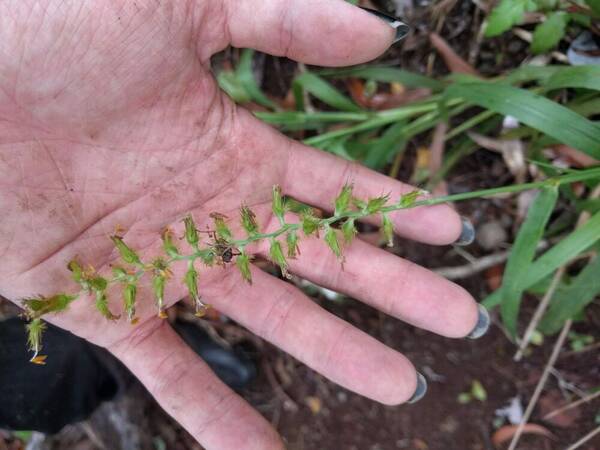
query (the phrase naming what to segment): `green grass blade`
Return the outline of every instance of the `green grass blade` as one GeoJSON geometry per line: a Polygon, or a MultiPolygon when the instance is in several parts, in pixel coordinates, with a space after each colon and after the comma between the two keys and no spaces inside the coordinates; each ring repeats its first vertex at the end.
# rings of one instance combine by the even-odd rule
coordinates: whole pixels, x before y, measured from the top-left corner
{"type": "Polygon", "coordinates": [[[260,89],[254,77],[254,74],[252,68],[252,63],[254,54],[254,50],[250,49],[244,49],[241,54],[239,63],[236,69],[236,75],[239,82],[244,88],[253,101],[268,108],[277,109],[277,105],[266,96],[260,89]]]}
{"type": "Polygon", "coordinates": [[[293,83],[296,88],[302,88],[320,100],[332,107],[342,111],[355,112],[361,111],[361,108],[346,96],[342,94],[329,83],[315,74],[310,72],[304,72],[295,78],[293,83]]]}
{"type": "Polygon", "coordinates": [[[569,104],[568,107],[575,112],[581,115],[586,117],[596,115],[600,109],[600,96],[586,100],[584,101],[574,101],[569,104]]]}
{"type": "Polygon", "coordinates": [[[233,71],[220,71],[217,76],[217,81],[221,89],[226,92],[231,99],[237,103],[245,103],[251,100],[250,96],[233,71]]]}
{"type": "Polygon", "coordinates": [[[594,65],[590,65],[586,66],[575,66],[562,68],[554,73],[543,85],[545,89],[550,90],[562,88],[583,88],[600,91],[600,66],[594,65]]]}
{"type": "Polygon", "coordinates": [[[556,46],[564,36],[570,17],[565,11],[554,11],[547,14],[545,21],[537,25],[534,31],[530,48],[534,54],[539,54],[547,52],[556,46]]]}
{"type": "Polygon", "coordinates": [[[540,323],[539,330],[546,334],[552,334],[558,332],[562,327],[565,321],[572,318],[580,312],[586,306],[593,301],[596,296],[600,294],[600,257],[597,257],[584,268],[569,285],[557,291],[547,312],[540,323]]]}
{"type": "Polygon", "coordinates": [[[541,84],[543,84],[554,75],[558,71],[565,67],[563,66],[549,65],[547,66],[523,65],[512,71],[504,78],[499,81],[503,82],[507,82],[510,84],[520,84],[535,81],[541,84]]]}
{"type": "Polygon", "coordinates": [[[299,127],[305,125],[308,129],[317,125],[322,125],[334,122],[358,122],[367,120],[373,116],[373,113],[365,112],[353,113],[355,112],[312,112],[308,113],[299,111],[283,111],[279,112],[253,112],[256,117],[266,122],[274,125],[297,126],[299,127]]]}
{"type": "Polygon", "coordinates": [[[501,313],[504,324],[512,337],[516,336],[517,321],[523,292],[523,280],[535,256],[536,249],[558,198],[558,186],[549,186],[541,190],[531,205],[525,220],[519,231],[507,262],[500,289],[502,293],[501,313]]]}
{"type": "Polygon", "coordinates": [[[580,115],[544,97],[525,90],[501,84],[479,83],[461,83],[450,86],[445,93],[449,99],[461,98],[473,104],[507,115],[515,117],[523,123],[542,132],[595,158],[600,160],[600,126],[580,115]]]}
{"type": "Polygon", "coordinates": [[[487,24],[484,31],[485,37],[495,37],[507,31],[521,21],[527,9],[527,0],[501,0],[490,13],[487,20],[487,24]]]}
{"type": "MultiPolygon", "coordinates": [[[[587,222],[538,258],[531,266],[527,272],[522,282],[521,288],[526,289],[534,285],[563,265],[570,261],[582,252],[590,247],[600,239],[600,212],[598,212],[587,222]]],[[[501,290],[497,290],[482,302],[488,309],[496,306],[501,303],[502,297],[501,290]]]]}
{"type": "Polygon", "coordinates": [[[335,78],[341,78],[352,77],[372,80],[387,83],[397,82],[407,87],[423,87],[432,89],[434,91],[438,91],[444,88],[445,84],[442,82],[425,76],[400,69],[389,67],[379,67],[359,66],[359,67],[336,69],[326,69],[318,72],[320,76],[325,76],[335,78]]]}
{"type": "Polygon", "coordinates": [[[332,139],[353,134],[364,131],[371,130],[421,114],[425,114],[418,119],[428,115],[427,113],[437,115],[436,109],[436,104],[428,103],[415,104],[396,109],[383,111],[377,113],[372,118],[361,123],[356,124],[346,128],[333,130],[322,134],[305,139],[303,142],[308,145],[319,146],[323,143],[332,139]]]}
{"type": "Polygon", "coordinates": [[[585,3],[590,7],[594,14],[598,17],[600,17],[600,0],[586,0],[585,3]]]}
{"type": "Polygon", "coordinates": [[[391,161],[394,156],[405,149],[406,143],[405,134],[406,122],[399,122],[390,126],[379,138],[372,141],[369,145],[368,152],[364,160],[364,164],[373,169],[380,170],[391,161]]]}

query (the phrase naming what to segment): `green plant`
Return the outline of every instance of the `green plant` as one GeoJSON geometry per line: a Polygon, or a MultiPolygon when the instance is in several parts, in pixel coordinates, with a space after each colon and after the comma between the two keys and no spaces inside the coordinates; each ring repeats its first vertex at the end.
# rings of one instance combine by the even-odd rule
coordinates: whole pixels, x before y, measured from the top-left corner
{"type": "Polygon", "coordinates": [[[487,392],[479,380],[473,380],[469,391],[463,392],[458,395],[457,399],[458,403],[463,404],[468,404],[473,400],[477,400],[483,402],[487,401],[487,392]]]}
{"type": "Polygon", "coordinates": [[[393,202],[388,195],[367,199],[355,198],[351,184],[345,185],[333,203],[334,215],[320,219],[309,209],[304,209],[297,222],[287,222],[285,216],[292,202],[282,196],[279,186],[273,187],[272,210],[280,225],[276,231],[262,233],[251,209],[243,204],[240,209],[240,224],[247,237],[236,240],[224,216],[218,213],[210,214],[215,226],[209,233],[209,242],[202,247],[199,232],[191,215],[184,218],[185,232],[184,237],[190,249],[185,253],[175,244],[172,231],[166,229],[162,234],[163,254],[148,262],[143,261],[136,251],[128,246],[120,236],[114,234],[111,239],[119,253],[122,265],[113,266],[111,277],[97,273],[91,266],[86,267],[76,260],[72,260],[66,265],[79,289],[72,293],[58,293],[49,297],[27,298],[23,302],[27,317],[32,321],[27,325],[29,349],[33,352],[32,363],[44,364],[46,356],[40,354],[42,347],[42,336],[45,326],[42,317],[48,314],[61,312],[67,309],[72,302],[83,296],[92,296],[99,313],[109,320],[118,320],[120,316],[110,311],[107,291],[110,286],[117,284],[122,286],[123,308],[128,320],[133,324],[137,323],[136,312],[136,300],[138,285],[144,276],[150,276],[159,318],[165,318],[165,286],[172,278],[171,265],[180,262],[187,264],[187,270],[183,279],[196,310],[197,316],[202,316],[206,307],[201,300],[198,284],[199,273],[196,267],[196,261],[208,266],[225,265],[235,260],[235,264],[244,280],[251,284],[252,280],[250,265],[252,257],[247,251],[248,245],[264,240],[270,241],[270,259],[280,267],[283,276],[288,277],[288,259],[298,256],[299,240],[301,236],[321,236],[333,253],[343,262],[343,246],[351,242],[357,233],[356,222],[370,216],[377,215],[381,217],[382,230],[389,246],[393,244],[393,228],[389,214],[398,210],[495,195],[500,193],[517,192],[529,189],[554,187],[578,181],[600,179],[600,169],[590,169],[537,182],[432,198],[418,198],[426,192],[419,190],[411,191],[393,202]]]}
{"type": "MultiPolygon", "coordinates": [[[[441,122],[450,124],[444,139],[446,147],[441,169],[435,174],[426,174],[424,185],[430,191],[451,171],[460,160],[479,148],[469,131],[487,135],[498,129],[504,115],[518,119],[518,127],[505,132],[499,139],[518,139],[524,144],[527,158],[549,177],[579,172],[558,170],[546,158],[541,150],[561,143],[600,161],[600,124],[592,119],[600,110],[600,66],[534,66],[524,65],[500,77],[486,79],[454,74],[441,79],[434,79],[397,68],[368,66],[299,73],[292,83],[296,111],[277,110],[254,112],[257,117],[290,133],[300,130],[310,134],[303,142],[381,171],[388,167],[390,175],[396,176],[398,163],[411,139],[428,132],[441,122]],[[399,107],[377,111],[361,107],[336,87],[336,83],[349,78],[363,80],[370,92],[378,92],[382,86],[396,83],[408,88],[425,88],[432,93],[428,97],[399,107]],[[320,110],[307,105],[305,99],[312,96],[326,106],[320,110]]],[[[579,314],[600,292],[600,285],[595,274],[600,266],[600,258],[594,258],[600,236],[600,201],[596,198],[581,198],[568,186],[557,187],[544,182],[543,187],[516,239],[501,288],[483,301],[490,308],[498,306],[511,337],[516,338],[522,296],[543,282],[545,292],[555,271],[588,253],[587,264],[574,277],[561,277],[547,310],[537,327],[545,334],[556,333],[565,321],[579,314]],[[593,214],[588,223],[564,235],[563,239],[538,258],[534,252],[539,242],[556,227],[551,215],[560,207],[593,214]]],[[[503,0],[497,8],[509,10],[502,29],[508,29],[521,18],[524,10],[538,6],[518,0],[503,0]]],[[[499,26],[493,22],[503,16],[498,12],[491,15],[487,33],[499,26]]],[[[590,194],[598,184],[598,178],[591,178],[585,183],[590,194]]],[[[573,217],[562,226],[563,231],[576,227],[573,217]]],[[[243,50],[244,62],[250,58],[252,50],[243,50]]],[[[590,0],[588,7],[597,14],[596,2],[590,0]]],[[[252,72],[246,72],[242,79],[252,80],[252,72]]],[[[259,86],[254,82],[253,92],[259,86]]]]}
{"type": "Polygon", "coordinates": [[[531,48],[532,53],[537,54],[546,52],[552,49],[561,41],[565,34],[568,26],[571,22],[576,22],[590,28],[593,21],[600,19],[600,3],[596,0],[586,0],[582,2],[564,2],[557,0],[501,0],[489,15],[485,32],[486,37],[497,36],[509,30],[514,26],[522,23],[526,13],[537,12],[544,13],[544,20],[535,27],[532,37],[531,48]]]}
{"type": "Polygon", "coordinates": [[[568,336],[569,342],[571,348],[573,352],[578,352],[582,350],[586,347],[594,343],[595,339],[592,335],[578,333],[571,331],[568,336]]]}

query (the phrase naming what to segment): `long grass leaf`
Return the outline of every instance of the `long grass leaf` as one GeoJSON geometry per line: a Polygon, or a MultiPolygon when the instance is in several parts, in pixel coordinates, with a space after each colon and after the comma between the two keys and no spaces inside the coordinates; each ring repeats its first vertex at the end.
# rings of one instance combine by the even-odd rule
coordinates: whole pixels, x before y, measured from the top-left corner
{"type": "Polygon", "coordinates": [[[377,170],[381,170],[387,163],[391,162],[392,158],[399,152],[401,152],[405,149],[406,143],[405,134],[406,122],[402,121],[392,125],[377,139],[373,140],[368,146],[368,152],[364,160],[364,164],[373,169],[377,170]]]}
{"type": "Polygon", "coordinates": [[[323,102],[341,111],[356,112],[361,111],[361,108],[331,85],[331,84],[315,74],[310,72],[304,72],[295,78],[293,83],[296,88],[300,87],[308,92],[323,102]]]}
{"type": "Polygon", "coordinates": [[[388,83],[397,82],[407,87],[424,87],[432,89],[434,91],[438,91],[444,88],[445,84],[442,82],[422,75],[391,67],[375,67],[361,66],[359,67],[336,69],[326,69],[319,72],[319,75],[335,78],[339,78],[354,77],[388,83]]]}
{"type": "Polygon", "coordinates": [[[509,115],[515,117],[523,123],[542,132],[595,158],[600,160],[600,126],[580,115],[544,97],[526,90],[500,84],[480,83],[459,83],[449,87],[446,92],[448,98],[462,98],[469,102],[505,115],[509,115]]]}
{"type": "MultiPolygon", "coordinates": [[[[526,289],[536,284],[561,266],[567,263],[594,244],[600,239],[600,211],[594,215],[582,226],[574,231],[537,259],[530,267],[522,281],[521,289],[526,289]]],[[[497,306],[502,301],[502,295],[501,290],[497,290],[482,302],[488,309],[497,306]]]]}
{"type": "Polygon", "coordinates": [[[523,65],[508,73],[506,77],[499,81],[503,82],[507,82],[510,84],[520,84],[535,81],[541,84],[545,83],[557,72],[561,70],[564,66],[551,65],[545,66],[527,65],[523,65]]]}
{"type": "Polygon", "coordinates": [[[253,115],[266,122],[275,125],[291,125],[298,126],[305,125],[309,127],[316,125],[321,125],[334,122],[358,122],[367,120],[375,115],[373,113],[365,112],[311,112],[307,113],[298,111],[264,112],[256,111],[253,115]]]}
{"type": "Polygon", "coordinates": [[[250,96],[244,87],[240,82],[235,72],[231,71],[225,71],[225,70],[218,73],[217,77],[217,81],[221,89],[226,92],[229,97],[237,103],[245,103],[251,100],[250,96]]]}
{"type": "Polygon", "coordinates": [[[554,73],[543,85],[545,89],[549,90],[561,88],[583,88],[600,91],[600,66],[592,65],[586,66],[575,66],[562,68],[554,73]]]}
{"type": "Polygon", "coordinates": [[[600,257],[597,256],[593,261],[586,265],[570,284],[561,289],[556,292],[548,310],[540,323],[539,330],[546,334],[552,334],[558,332],[562,327],[565,321],[572,318],[582,310],[587,305],[593,301],[596,296],[600,294],[600,257]]]}
{"type": "Polygon", "coordinates": [[[501,313],[504,324],[511,335],[515,337],[518,317],[523,291],[523,280],[534,258],[536,249],[558,198],[558,186],[550,186],[542,189],[531,204],[525,220],[519,231],[507,262],[501,287],[502,294],[501,313]]]}
{"type": "Polygon", "coordinates": [[[243,86],[245,90],[252,100],[259,104],[272,109],[277,109],[277,105],[272,101],[262,92],[255,79],[252,67],[253,58],[254,54],[254,50],[250,49],[244,49],[241,54],[239,63],[235,72],[239,83],[243,86]]]}

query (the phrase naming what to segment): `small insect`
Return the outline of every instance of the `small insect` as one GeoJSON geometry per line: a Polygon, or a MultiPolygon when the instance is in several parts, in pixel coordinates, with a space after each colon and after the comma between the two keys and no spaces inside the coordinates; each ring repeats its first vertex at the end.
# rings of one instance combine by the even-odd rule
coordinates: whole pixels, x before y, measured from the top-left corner
{"type": "Polygon", "coordinates": [[[242,254],[236,247],[231,245],[223,239],[218,237],[214,231],[211,231],[210,234],[213,240],[213,243],[209,244],[214,250],[216,256],[221,264],[219,265],[224,265],[231,262],[235,256],[242,254]]]}
{"type": "Polygon", "coordinates": [[[224,221],[228,219],[228,217],[222,214],[213,212],[209,215],[216,221],[217,230],[207,230],[207,232],[214,242],[208,244],[214,249],[215,255],[218,259],[217,263],[224,266],[226,264],[231,262],[235,256],[237,256],[241,254],[238,249],[227,242],[228,241],[218,234],[219,222],[224,225],[224,221]]]}

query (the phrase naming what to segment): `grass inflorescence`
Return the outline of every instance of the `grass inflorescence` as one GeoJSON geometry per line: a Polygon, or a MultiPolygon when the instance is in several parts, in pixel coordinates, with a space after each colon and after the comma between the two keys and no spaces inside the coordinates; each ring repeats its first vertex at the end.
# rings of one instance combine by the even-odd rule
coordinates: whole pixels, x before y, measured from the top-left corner
{"type": "Polygon", "coordinates": [[[165,286],[173,280],[172,265],[181,261],[188,265],[183,280],[198,317],[204,316],[207,307],[200,296],[198,263],[208,267],[215,265],[225,266],[232,263],[247,283],[252,284],[250,265],[253,255],[248,252],[248,246],[263,240],[269,243],[269,256],[272,262],[279,266],[284,277],[289,277],[288,260],[299,256],[299,241],[302,236],[320,237],[343,264],[343,246],[350,244],[357,234],[356,223],[370,216],[379,216],[382,232],[388,245],[392,247],[394,237],[391,213],[400,210],[540,188],[557,187],[564,184],[600,178],[600,169],[586,169],[541,181],[433,198],[426,196],[427,192],[417,189],[402,195],[393,202],[389,194],[366,199],[356,198],[352,184],[345,184],[332,204],[333,215],[321,218],[311,208],[303,208],[295,222],[287,222],[286,215],[292,208],[293,200],[283,196],[280,186],[274,186],[272,192],[272,211],[280,226],[274,231],[262,232],[253,211],[246,205],[241,206],[239,212],[240,225],[246,236],[237,240],[228,224],[228,217],[218,213],[212,213],[213,229],[208,231],[209,241],[202,244],[199,231],[191,214],[183,219],[185,240],[190,248],[185,252],[177,245],[174,233],[169,227],[162,231],[162,253],[149,261],[143,261],[139,254],[124,241],[123,237],[116,234],[110,237],[120,257],[120,264],[112,266],[112,276],[101,275],[90,265],[85,265],[75,259],[68,262],[67,268],[79,290],[72,293],[58,293],[48,297],[40,296],[23,300],[26,317],[31,321],[27,326],[29,348],[33,352],[32,363],[44,364],[45,356],[40,355],[42,348],[42,335],[45,328],[42,317],[52,313],[58,313],[67,309],[71,303],[84,296],[91,297],[98,312],[108,320],[117,321],[122,316],[110,310],[108,291],[111,286],[118,285],[122,286],[122,311],[131,324],[137,324],[136,306],[140,282],[144,278],[150,278],[158,317],[166,318],[165,286]]]}
{"type": "Polygon", "coordinates": [[[334,215],[324,218],[318,217],[313,209],[303,209],[298,222],[290,223],[286,221],[286,214],[290,209],[290,202],[283,196],[279,186],[274,186],[272,193],[272,212],[279,222],[280,227],[272,232],[261,232],[253,211],[246,205],[240,206],[240,224],[246,235],[243,239],[235,239],[224,215],[217,213],[210,214],[213,224],[213,230],[208,231],[209,242],[201,244],[200,233],[191,214],[183,219],[185,231],[183,236],[189,247],[189,251],[185,252],[178,246],[173,231],[167,227],[162,233],[162,254],[147,262],[117,234],[109,236],[120,256],[120,264],[112,266],[112,276],[106,276],[99,273],[90,265],[85,265],[75,259],[68,262],[67,267],[75,284],[79,286],[79,290],[73,293],[59,293],[48,297],[40,296],[23,300],[26,316],[30,321],[27,327],[29,348],[33,353],[31,362],[44,365],[46,357],[40,354],[42,347],[42,335],[45,327],[41,317],[63,311],[74,301],[85,296],[91,297],[98,312],[108,320],[117,321],[122,316],[110,310],[108,292],[112,285],[122,286],[122,311],[128,321],[134,325],[139,321],[136,312],[138,288],[143,278],[150,278],[158,316],[166,319],[165,287],[173,278],[172,265],[178,262],[186,262],[187,268],[183,280],[198,317],[204,316],[207,307],[200,296],[198,263],[208,267],[233,263],[245,281],[252,284],[250,265],[253,256],[246,249],[251,244],[266,240],[270,245],[269,257],[279,267],[284,277],[289,277],[288,259],[299,256],[299,240],[302,235],[321,237],[335,255],[343,262],[343,244],[349,244],[357,234],[356,222],[368,216],[381,215],[382,229],[389,246],[393,241],[393,226],[388,214],[393,211],[412,207],[424,191],[416,190],[401,196],[395,203],[391,203],[389,194],[364,200],[354,197],[352,184],[346,184],[334,202],[334,215]]]}

